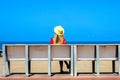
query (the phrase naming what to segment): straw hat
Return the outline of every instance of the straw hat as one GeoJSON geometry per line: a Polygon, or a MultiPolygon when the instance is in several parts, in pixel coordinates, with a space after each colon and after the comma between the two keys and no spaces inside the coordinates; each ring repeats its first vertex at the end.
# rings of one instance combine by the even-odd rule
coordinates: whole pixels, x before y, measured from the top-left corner
{"type": "Polygon", "coordinates": [[[54,32],[58,35],[63,35],[64,34],[64,30],[62,26],[58,25],[60,26],[56,26],[54,29],[54,32]]]}

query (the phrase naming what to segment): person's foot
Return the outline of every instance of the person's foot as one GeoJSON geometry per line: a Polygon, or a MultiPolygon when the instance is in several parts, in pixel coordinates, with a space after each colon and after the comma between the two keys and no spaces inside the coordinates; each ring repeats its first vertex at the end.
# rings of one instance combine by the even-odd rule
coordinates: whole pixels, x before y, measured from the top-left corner
{"type": "Polygon", "coordinates": [[[64,73],[63,69],[62,71],[61,69],[60,73],[64,73]]]}

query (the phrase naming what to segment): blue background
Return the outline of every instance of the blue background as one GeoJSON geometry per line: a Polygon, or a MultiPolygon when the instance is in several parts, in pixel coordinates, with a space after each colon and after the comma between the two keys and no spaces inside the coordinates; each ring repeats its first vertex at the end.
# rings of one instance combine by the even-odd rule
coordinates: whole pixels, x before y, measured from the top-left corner
{"type": "Polygon", "coordinates": [[[1,45],[5,43],[49,43],[50,38],[53,37],[54,32],[53,31],[54,27],[57,25],[61,25],[64,27],[65,31],[65,37],[68,43],[81,43],[79,42],[88,43],[92,42],[95,43],[99,42],[104,43],[119,43],[120,39],[119,34],[120,36],[120,0],[0,0],[0,48],[1,50],[1,45]]]}

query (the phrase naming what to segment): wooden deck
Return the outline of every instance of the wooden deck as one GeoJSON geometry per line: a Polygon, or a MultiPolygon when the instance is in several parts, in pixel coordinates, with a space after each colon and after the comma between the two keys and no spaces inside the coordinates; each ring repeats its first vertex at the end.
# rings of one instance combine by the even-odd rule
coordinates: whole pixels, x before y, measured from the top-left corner
{"type": "Polygon", "coordinates": [[[96,76],[82,76],[78,77],[41,77],[37,78],[39,77],[35,78],[30,78],[32,77],[26,78],[17,78],[13,77],[15,78],[11,77],[13,78],[7,78],[9,77],[5,78],[0,78],[0,80],[120,80],[120,77],[110,76],[100,76],[94,77],[96,76]]]}

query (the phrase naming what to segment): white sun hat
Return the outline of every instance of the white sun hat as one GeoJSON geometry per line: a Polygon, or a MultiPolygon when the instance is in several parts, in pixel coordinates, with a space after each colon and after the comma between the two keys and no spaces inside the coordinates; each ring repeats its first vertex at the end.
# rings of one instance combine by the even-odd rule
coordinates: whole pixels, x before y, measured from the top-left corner
{"type": "Polygon", "coordinates": [[[54,31],[57,35],[63,35],[64,33],[64,28],[63,27],[59,25],[60,26],[55,26],[54,31]]]}

